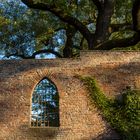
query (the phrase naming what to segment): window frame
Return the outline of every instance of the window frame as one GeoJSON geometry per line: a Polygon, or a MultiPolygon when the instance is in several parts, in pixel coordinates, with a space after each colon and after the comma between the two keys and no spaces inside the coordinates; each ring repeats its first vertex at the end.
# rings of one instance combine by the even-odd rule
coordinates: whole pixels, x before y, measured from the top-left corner
{"type": "MultiPolygon", "coordinates": [[[[39,81],[34,87],[31,95],[30,108],[30,115],[29,128],[40,128],[38,129],[42,128],[43,130],[43,128],[47,129],[51,129],[56,130],[60,127],[60,115],[59,102],[59,98],[60,100],[59,95],[58,89],[54,82],[47,77],[45,77],[39,81]],[[36,88],[43,80],[46,80],[55,87],[56,95],[57,93],[58,98],[57,103],[58,101],[58,111],[56,112],[58,116],[58,125],[54,126],[49,125],[45,126],[34,126],[30,125],[32,124],[32,100],[34,92],[36,88]]],[[[52,102],[54,101],[49,101],[52,102]]],[[[50,111],[49,114],[51,113],[50,111]]]]}

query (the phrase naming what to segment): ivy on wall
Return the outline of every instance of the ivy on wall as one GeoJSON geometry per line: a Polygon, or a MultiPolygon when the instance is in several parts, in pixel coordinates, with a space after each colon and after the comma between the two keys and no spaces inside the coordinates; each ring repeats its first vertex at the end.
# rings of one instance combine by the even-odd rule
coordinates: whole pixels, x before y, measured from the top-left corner
{"type": "Polygon", "coordinates": [[[122,140],[140,140],[140,91],[136,90],[131,90],[130,88],[126,89],[122,95],[122,96],[121,100],[115,99],[108,99],[105,95],[100,89],[95,79],[90,77],[81,77],[79,78],[83,81],[87,88],[89,92],[91,100],[92,103],[94,104],[101,110],[102,114],[105,118],[111,125],[120,135],[122,140]]]}

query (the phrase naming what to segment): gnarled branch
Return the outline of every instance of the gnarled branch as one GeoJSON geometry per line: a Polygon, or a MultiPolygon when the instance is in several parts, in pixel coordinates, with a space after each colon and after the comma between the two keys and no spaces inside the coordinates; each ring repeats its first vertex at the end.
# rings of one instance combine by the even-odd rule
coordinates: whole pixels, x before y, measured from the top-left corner
{"type": "Polygon", "coordinates": [[[95,5],[99,11],[100,8],[101,10],[101,4],[99,0],[92,0],[95,5]]]}
{"type": "Polygon", "coordinates": [[[99,50],[110,50],[114,48],[122,48],[132,46],[137,44],[140,40],[140,34],[138,33],[134,33],[136,34],[132,37],[124,39],[112,40],[107,41],[104,43],[100,45],[95,49],[99,50]]]}
{"type": "Polygon", "coordinates": [[[29,7],[34,9],[38,9],[51,12],[52,13],[56,16],[61,20],[64,22],[65,22],[73,26],[78,30],[84,35],[86,39],[90,37],[91,34],[87,27],[81,22],[77,19],[67,14],[61,9],[55,6],[57,5],[53,4],[52,5],[50,4],[38,2],[39,3],[34,3],[34,1],[32,0],[23,0],[21,1],[29,7]]]}
{"type": "Polygon", "coordinates": [[[138,26],[139,23],[138,16],[140,4],[140,1],[139,0],[135,0],[133,4],[132,12],[133,22],[133,29],[136,33],[132,37],[124,39],[114,40],[107,41],[104,43],[98,46],[96,49],[101,50],[110,50],[114,48],[120,48],[132,46],[137,44],[140,40],[140,30],[138,26]]]}
{"type": "Polygon", "coordinates": [[[32,56],[26,56],[23,54],[19,54],[16,52],[17,53],[7,55],[8,58],[12,56],[19,57],[23,59],[35,59],[35,56],[41,54],[45,53],[49,53],[53,54],[58,57],[61,58],[63,57],[57,52],[51,49],[46,49],[44,50],[40,50],[33,53],[32,56]]]}

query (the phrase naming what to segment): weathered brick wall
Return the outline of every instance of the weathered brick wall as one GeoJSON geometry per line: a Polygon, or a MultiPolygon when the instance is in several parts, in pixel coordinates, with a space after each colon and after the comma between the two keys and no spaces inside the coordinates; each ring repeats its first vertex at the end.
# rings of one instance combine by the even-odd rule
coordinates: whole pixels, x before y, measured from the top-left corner
{"type": "Polygon", "coordinates": [[[120,95],[122,90],[127,86],[130,86],[134,88],[140,88],[140,52],[99,52],[93,52],[88,51],[86,52],[81,52],[81,57],[77,59],[67,59],[45,60],[10,60],[0,61],[0,140],[88,140],[105,138],[107,139],[117,137],[117,134],[113,131],[109,125],[102,117],[99,110],[95,106],[91,105],[88,97],[88,93],[86,89],[81,81],[74,76],[78,74],[84,76],[88,75],[96,78],[100,86],[107,96],[111,98],[120,95]],[[33,91],[37,83],[46,76],[53,81],[57,87],[59,92],[60,100],[60,128],[30,128],[30,121],[31,99],[33,91]]]}

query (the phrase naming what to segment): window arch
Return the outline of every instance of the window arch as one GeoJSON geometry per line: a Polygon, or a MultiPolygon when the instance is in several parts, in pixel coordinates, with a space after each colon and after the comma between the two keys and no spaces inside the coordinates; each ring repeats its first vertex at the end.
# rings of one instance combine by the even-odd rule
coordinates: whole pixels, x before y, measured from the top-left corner
{"type": "Polygon", "coordinates": [[[44,78],[39,82],[35,88],[33,93],[32,96],[32,101],[31,118],[31,127],[58,127],[59,125],[59,96],[58,91],[56,87],[53,82],[51,82],[48,78],[44,78]]]}

